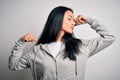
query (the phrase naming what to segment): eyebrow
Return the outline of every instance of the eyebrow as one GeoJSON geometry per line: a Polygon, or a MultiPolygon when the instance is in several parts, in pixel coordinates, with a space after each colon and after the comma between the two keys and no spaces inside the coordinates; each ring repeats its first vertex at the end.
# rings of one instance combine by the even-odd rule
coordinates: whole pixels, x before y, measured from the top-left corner
{"type": "Polygon", "coordinates": [[[76,20],[72,17],[74,16],[68,15],[69,16],[72,18],[73,18],[74,22],[76,20]]]}
{"type": "Polygon", "coordinates": [[[70,16],[72,18],[74,17],[70,15],[67,16],[70,16]]]}

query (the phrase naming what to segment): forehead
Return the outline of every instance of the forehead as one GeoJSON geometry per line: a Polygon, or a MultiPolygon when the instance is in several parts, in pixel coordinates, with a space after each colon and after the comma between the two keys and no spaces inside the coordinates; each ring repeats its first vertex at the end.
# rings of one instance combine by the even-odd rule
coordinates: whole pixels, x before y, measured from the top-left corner
{"type": "Polygon", "coordinates": [[[74,16],[73,12],[69,10],[66,11],[64,16],[69,16],[73,18],[74,16]]]}

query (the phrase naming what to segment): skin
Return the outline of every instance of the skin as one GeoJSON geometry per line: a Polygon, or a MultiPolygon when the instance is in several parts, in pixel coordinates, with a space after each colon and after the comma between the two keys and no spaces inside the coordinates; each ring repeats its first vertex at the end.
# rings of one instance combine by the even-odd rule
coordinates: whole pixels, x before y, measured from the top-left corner
{"type": "MultiPolygon", "coordinates": [[[[71,33],[72,34],[74,27],[78,25],[85,24],[86,23],[87,17],[83,15],[78,15],[76,19],[74,18],[74,14],[69,10],[65,12],[63,20],[62,28],[59,33],[56,39],[56,42],[61,42],[62,40],[63,35],[66,33],[71,33]]],[[[27,34],[22,37],[22,41],[23,40],[27,42],[34,42],[38,39],[31,33],[29,33],[27,34]]]]}

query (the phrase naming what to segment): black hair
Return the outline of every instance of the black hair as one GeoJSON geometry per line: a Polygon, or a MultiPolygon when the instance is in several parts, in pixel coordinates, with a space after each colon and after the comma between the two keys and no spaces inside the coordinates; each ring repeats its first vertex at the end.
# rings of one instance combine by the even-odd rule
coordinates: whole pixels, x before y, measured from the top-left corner
{"type": "MultiPolygon", "coordinates": [[[[36,45],[41,44],[39,43],[43,44],[48,43],[55,41],[57,36],[58,36],[59,31],[61,30],[63,21],[64,15],[67,10],[71,10],[69,11],[73,12],[73,10],[67,7],[61,6],[57,6],[59,7],[54,8],[49,15],[46,23],[42,33],[36,45]]],[[[65,45],[65,51],[64,58],[68,57],[68,58],[72,60],[76,60],[76,54],[80,53],[79,52],[79,45],[82,43],[81,40],[74,38],[75,37],[71,35],[73,34],[65,33],[63,37],[65,45]]]]}

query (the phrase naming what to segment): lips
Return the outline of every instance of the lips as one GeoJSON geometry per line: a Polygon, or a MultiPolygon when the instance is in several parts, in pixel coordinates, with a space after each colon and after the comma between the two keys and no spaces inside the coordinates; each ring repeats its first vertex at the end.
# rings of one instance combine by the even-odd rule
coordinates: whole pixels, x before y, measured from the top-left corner
{"type": "Polygon", "coordinates": [[[74,29],[74,26],[71,26],[72,30],[74,29]]]}

